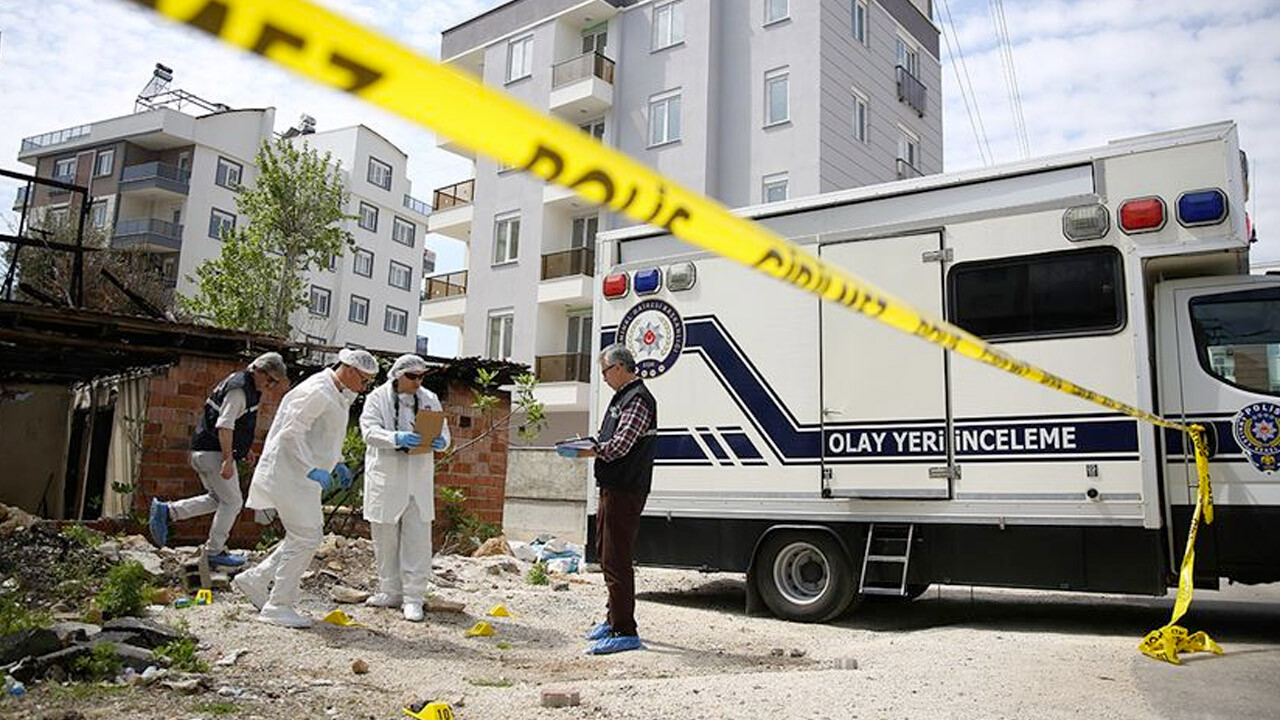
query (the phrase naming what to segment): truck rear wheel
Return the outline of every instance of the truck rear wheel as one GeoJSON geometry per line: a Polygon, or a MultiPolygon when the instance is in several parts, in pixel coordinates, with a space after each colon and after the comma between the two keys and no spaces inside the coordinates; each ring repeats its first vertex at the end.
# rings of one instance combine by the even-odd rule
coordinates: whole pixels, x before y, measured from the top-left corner
{"type": "Polygon", "coordinates": [[[824,622],[840,615],[855,597],[856,585],[850,560],[839,542],[829,533],[788,531],[773,534],[764,541],[754,565],[753,579],[765,605],[779,618],[799,622],[824,622]]]}

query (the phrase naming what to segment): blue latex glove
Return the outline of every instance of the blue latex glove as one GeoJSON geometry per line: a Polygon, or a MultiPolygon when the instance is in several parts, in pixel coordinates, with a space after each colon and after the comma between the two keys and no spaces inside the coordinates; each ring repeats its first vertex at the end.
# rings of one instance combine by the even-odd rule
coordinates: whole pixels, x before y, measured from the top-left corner
{"type": "Polygon", "coordinates": [[[353,481],[353,475],[349,468],[344,463],[340,462],[333,469],[332,474],[336,480],[339,488],[345,490],[351,488],[353,481]]]}
{"type": "Polygon", "coordinates": [[[442,436],[438,436],[432,440],[431,445],[432,450],[437,451],[443,451],[447,446],[447,440],[442,436]]]}
{"type": "Polygon", "coordinates": [[[406,431],[399,431],[395,433],[394,440],[396,448],[415,448],[421,445],[422,439],[418,433],[406,431]]]}
{"type": "Polygon", "coordinates": [[[307,474],[307,478],[317,483],[321,486],[323,492],[327,492],[331,489],[333,482],[333,477],[330,472],[320,468],[314,468],[307,474]]]}

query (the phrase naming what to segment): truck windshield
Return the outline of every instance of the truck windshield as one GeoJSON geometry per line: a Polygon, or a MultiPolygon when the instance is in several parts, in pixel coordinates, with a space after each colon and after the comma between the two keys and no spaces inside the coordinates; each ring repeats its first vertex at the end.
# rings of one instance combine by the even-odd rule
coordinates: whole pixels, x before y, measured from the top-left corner
{"type": "Polygon", "coordinates": [[[1269,394],[1280,394],[1280,286],[1204,296],[1193,299],[1190,304],[1190,314],[1200,363],[1210,374],[1242,389],[1269,394]]]}

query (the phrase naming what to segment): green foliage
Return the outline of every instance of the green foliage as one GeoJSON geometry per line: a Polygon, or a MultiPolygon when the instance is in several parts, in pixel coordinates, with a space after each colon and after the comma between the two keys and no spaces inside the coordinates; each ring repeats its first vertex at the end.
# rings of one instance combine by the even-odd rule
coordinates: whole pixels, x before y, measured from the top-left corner
{"type": "Polygon", "coordinates": [[[7,593],[0,593],[0,636],[23,630],[42,628],[48,628],[51,624],[51,617],[46,613],[41,611],[28,609],[17,599],[7,593]]]}
{"type": "Polygon", "coordinates": [[[105,540],[103,535],[81,524],[71,524],[62,528],[61,534],[80,547],[85,548],[95,548],[102,544],[105,540]]]}
{"type": "Polygon", "coordinates": [[[121,661],[117,655],[114,644],[109,642],[102,642],[93,646],[89,654],[77,658],[72,665],[73,672],[77,675],[96,681],[113,679],[120,673],[122,665],[121,661]]]}
{"type": "Polygon", "coordinates": [[[153,656],[158,659],[167,661],[170,668],[183,672],[200,673],[206,673],[210,670],[208,663],[197,655],[195,638],[186,636],[161,646],[153,650],[153,656]]]}
{"type": "Polygon", "coordinates": [[[304,273],[327,269],[347,245],[354,248],[354,238],[341,224],[354,216],[344,214],[350,197],[342,178],[341,165],[327,152],[323,157],[311,147],[299,147],[287,139],[263,143],[255,161],[260,173],[254,185],[237,189],[236,203],[243,224],[234,233],[224,234],[221,255],[197,268],[195,297],[179,299],[182,307],[221,326],[288,337],[290,315],[308,303],[304,273]]]}
{"type": "Polygon", "coordinates": [[[265,551],[271,548],[283,538],[284,534],[282,530],[274,523],[268,526],[263,530],[258,542],[254,548],[258,551],[265,551]]]}
{"type": "Polygon", "coordinates": [[[107,579],[95,598],[95,602],[105,618],[128,616],[140,616],[152,592],[149,582],[151,576],[138,561],[126,561],[111,568],[108,572],[107,579]]]}
{"type": "Polygon", "coordinates": [[[460,543],[468,545],[481,543],[486,540],[499,535],[501,531],[497,525],[483,521],[474,513],[464,507],[467,497],[461,488],[442,486],[439,491],[440,497],[443,502],[446,526],[446,545],[454,545],[460,543]]]}
{"type": "Polygon", "coordinates": [[[515,378],[515,390],[512,400],[513,411],[520,413],[524,416],[524,421],[517,429],[520,437],[525,440],[530,440],[536,437],[546,425],[547,421],[545,415],[543,404],[536,399],[535,392],[538,381],[532,373],[523,373],[515,378]]]}
{"type": "Polygon", "coordinates": [[[541,586],[549,584],[549,580],[544,562],[537,560],[529,569],[526,574],[526,580],[529,584],[541,586]]]}

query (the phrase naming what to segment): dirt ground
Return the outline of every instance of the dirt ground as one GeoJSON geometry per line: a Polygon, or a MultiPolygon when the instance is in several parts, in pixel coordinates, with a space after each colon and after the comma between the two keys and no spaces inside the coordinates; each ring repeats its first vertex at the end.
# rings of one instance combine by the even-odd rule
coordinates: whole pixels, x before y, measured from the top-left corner
{"type": "MultiPolygon", "coordinates": [[[[435,570],[446,579],[438,595],[467,604],[465,613],[429,613],[426,624],[407,624],[396,611],[341,606],[367,627],[342,628],[324,624],[303,632],[258,624],[251,606],[234,592],[219,593],[211,606],[155,611],[162,621],[185,620],[211,663],[241,648],[249,650],[230,666],[213,668],[214,691],[186,697],[164,689],[39,684],[22,700],[0,699],[0,718],[96,718],[154,720],[233,718],[396,718],[406,704],[422,699],[447,700],[459,720],[495,720],[509,718],[1058,718],[1275,718],[1280,701],[1280,586],[1198,592],[1187,626],[1208,631],[1226,648],[1223,656],[1193,655],[1179,668],[1145,658],[1135,648],[1144,633],[1166,621],[1171,600],[944,587],[932,589],[914,602],[870,601],[836,624],[816,627],[745,615],[742,577],[641,568],[638,616],[647,650],[606,657],[585,656],[582,633],[601,616],[605,593],[600,574],[577,575],[566,591],[527,584],[521,572],[488,572],[488,561],[438,556],[435,570]],[[561,709],[540,708],[540,691],[549,686],[580,690],[581,706],[561,709]],[[463,631],[482,618],[496,627],[493,637],[466,638],[463,631]],[[511,618],[486,618],[487,610],[500,602],[511,611],[511,618]],[[369,665],[368,674],[353,674],[351,664],[359,658],[369,665]]],[[[316,561],[303,605],[317,617],[335,606],[325,589],[336,576],[357,587],[369,578],[363,548],[316,561]]]]}

